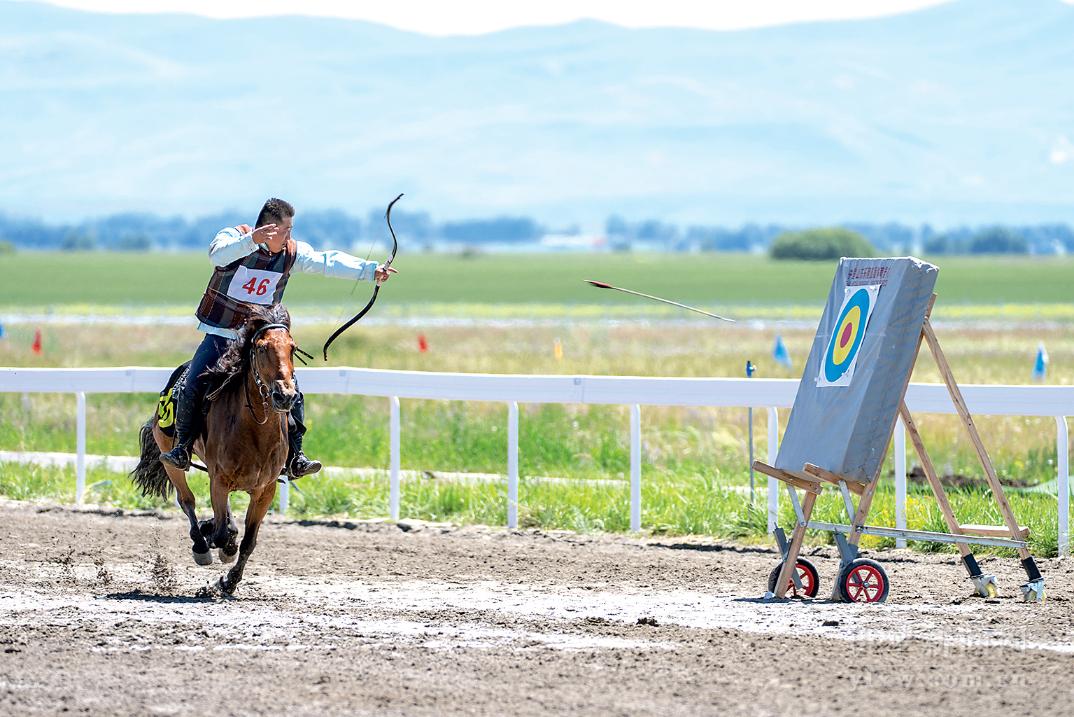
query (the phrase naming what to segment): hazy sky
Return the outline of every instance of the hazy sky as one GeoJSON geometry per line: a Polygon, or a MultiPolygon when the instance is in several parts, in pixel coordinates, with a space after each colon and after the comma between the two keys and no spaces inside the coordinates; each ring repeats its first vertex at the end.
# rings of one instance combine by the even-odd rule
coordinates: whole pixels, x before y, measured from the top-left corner
{"type": "Polygon", "coordinates": [[[625,2],[621,0],[546,0],[526,2],[507,0],[389,0],[345,2],[337,0],[148,0],[52,0],[52,4],[95,11],[138,13],[157,12],[185,12],[220,18],[291,14],[343,17],[371,21],[431,35],[478,34],[516,26],[558,24],[584,18],[598,19],[629,27],[675,26],[714,29],[733,29],[814,20],[867,17],[892,14],[943,3],[948,0],[745,0],[660,0],[656,2],[625,2]]]}

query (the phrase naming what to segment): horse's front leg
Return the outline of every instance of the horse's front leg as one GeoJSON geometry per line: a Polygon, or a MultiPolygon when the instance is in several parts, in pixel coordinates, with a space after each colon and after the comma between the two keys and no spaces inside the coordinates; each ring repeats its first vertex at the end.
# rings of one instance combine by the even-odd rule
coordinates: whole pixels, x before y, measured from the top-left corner
{"type": "Polygon", "coordinates": [[[222,563],[230,563],[234,559],[236,551],[235,542],[238,531],[230,509],[230,492],[222,485],[222,481],[213,479],[212,478],[210,492],[214,515],[212,538],[213,545],[218,548],[218,557],[222,563]]]}
{"type": "MultiPolygon", "coordinates": [[[[196,499],[187,482],[185,472],[161,461],[162,466],[169,480],[175,488],[178,502],[190,524],[190,530],[189,535],[192,541],[192,555],[195,562],[199,565],[210,565],[213,560],[209,544],[200,528],[196,513],[196,499]]],[[[174,441],[165,437],[155,424],[153,435],[159,450],[170,449],[174,441]]]]}
{"type": "Polygon", "coordinates": [[[276,490],[276,482],[272,481],[260,488],[251,495],[251,501],[246,513],[244,534],[239,550],[238,560],[225,576],[220,579],[219,588],[224,594],[231,595],[242,578],[245,566],[256,545],[257,536],[260,526],[272,503],[276,490]]]}
{"type": "Polygon", "coordinates": [[[226,564],[230,564],[235,560],[238,550],[238,541],[237,543],[238,529],[237,525],[231,510],[229,501],[227,515],[227,522],[228,528],[226,542],[222,545],[218,551],[218,557],[221,563],[226,564]]]}
{"type": "Polygon", "coordinates": [[[192,556],[196,564],[204,566],[212,564],[213,559],[209,544],[202,533],[196,513],[195,496],[188,486],[184,474],[176,468],[165,464],[170,479],[176,488],[179,505],[188,518],[190,525],[189,535],[192,541],[192,556]]]}

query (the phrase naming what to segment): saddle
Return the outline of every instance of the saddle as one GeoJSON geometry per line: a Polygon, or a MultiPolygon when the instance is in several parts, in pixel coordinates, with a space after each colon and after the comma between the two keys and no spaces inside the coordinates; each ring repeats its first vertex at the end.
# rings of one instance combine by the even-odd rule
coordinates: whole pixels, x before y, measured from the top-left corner
{"type": "Polygon", "coordinates": [[[187,361],[176,368],[170,376],[164,388],[160,393],[157,408],[158,427],[168,438],[175,437],[175,417],[176,411],[175,398],[185,387],[191,361],[187,361]]]}
{"type": "MultiPolygon", "coordinates": [[[[175,369],[170,376],[164,388],[159,394],[157,409],[158,425],[164,435],[170,438],[174,437],[175,433],[176,401],[181,392],[186,390],[191,361],[186,361],[175,369]]],[[[212,399],[211,394],[223,382],[220,378],[209,383],[205,390],[206,396],[201,402],[201,415],[203,419],[207,412],[212,399]]]]}

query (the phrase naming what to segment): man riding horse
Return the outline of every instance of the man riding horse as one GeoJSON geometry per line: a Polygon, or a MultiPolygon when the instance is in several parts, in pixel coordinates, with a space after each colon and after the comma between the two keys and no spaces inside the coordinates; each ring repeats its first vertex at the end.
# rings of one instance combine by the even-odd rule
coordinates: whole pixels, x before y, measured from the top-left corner
{"type": "MultiPolygon", "coordinates": [[[[171,451],[161,454],[160,459],[181,470],[189,470],[191,463],[191,448],[202,429],[202,401],[208,386],[204,372],[217,362],[246,320],[254,305],[273,306],[281,302],[289,276],[294,270],[337,278],[355,280],[375,280],[379,287],[397,270],[335,250],[316,251],[307,243],[294,240],[291,235],[295,211],[291,204],[279,198],[269,198],[261,209],[254,230],[245,224],[222,229],[209,245],[209,258],[215,267],[197,311],[198,327],[205,335],[190,364],[186,385],[178,397],[175,418],[176,441],[171,451]]],[[[303,454],[304,406],[303,395],[299,391],[289,416],[289,454],[284,468],[291,479],[318,472],[322,466],[319,461],[309,459],[303,454]]]]}

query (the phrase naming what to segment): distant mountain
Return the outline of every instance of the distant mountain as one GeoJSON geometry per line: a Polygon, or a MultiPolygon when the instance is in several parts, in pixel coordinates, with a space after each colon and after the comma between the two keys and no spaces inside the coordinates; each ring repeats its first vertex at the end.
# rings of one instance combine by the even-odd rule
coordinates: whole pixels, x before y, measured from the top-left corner
{"type": "Polygon", "coordinates": [[[931,223],[1074,221],[1074,7],[1055,0],[960,0],[930,9],[883,19],[793,25],[746,31],[630,30],[595,22],[505,31],[476,37],[433,38],[361,22],[300,17],[218,21],[187,15],[95,15],[29,2],[0,2],[0,212],[65,220],[126,210],[199,215],[237,206],[253,212],[268,194],[289,197],[301,208],[339,207],[360,215],[403,190],[411,207],[441,218],[527,214],[553,226],[576,222],[599,227],[608,214],[688,222],[896,220],[931,223]]]}

